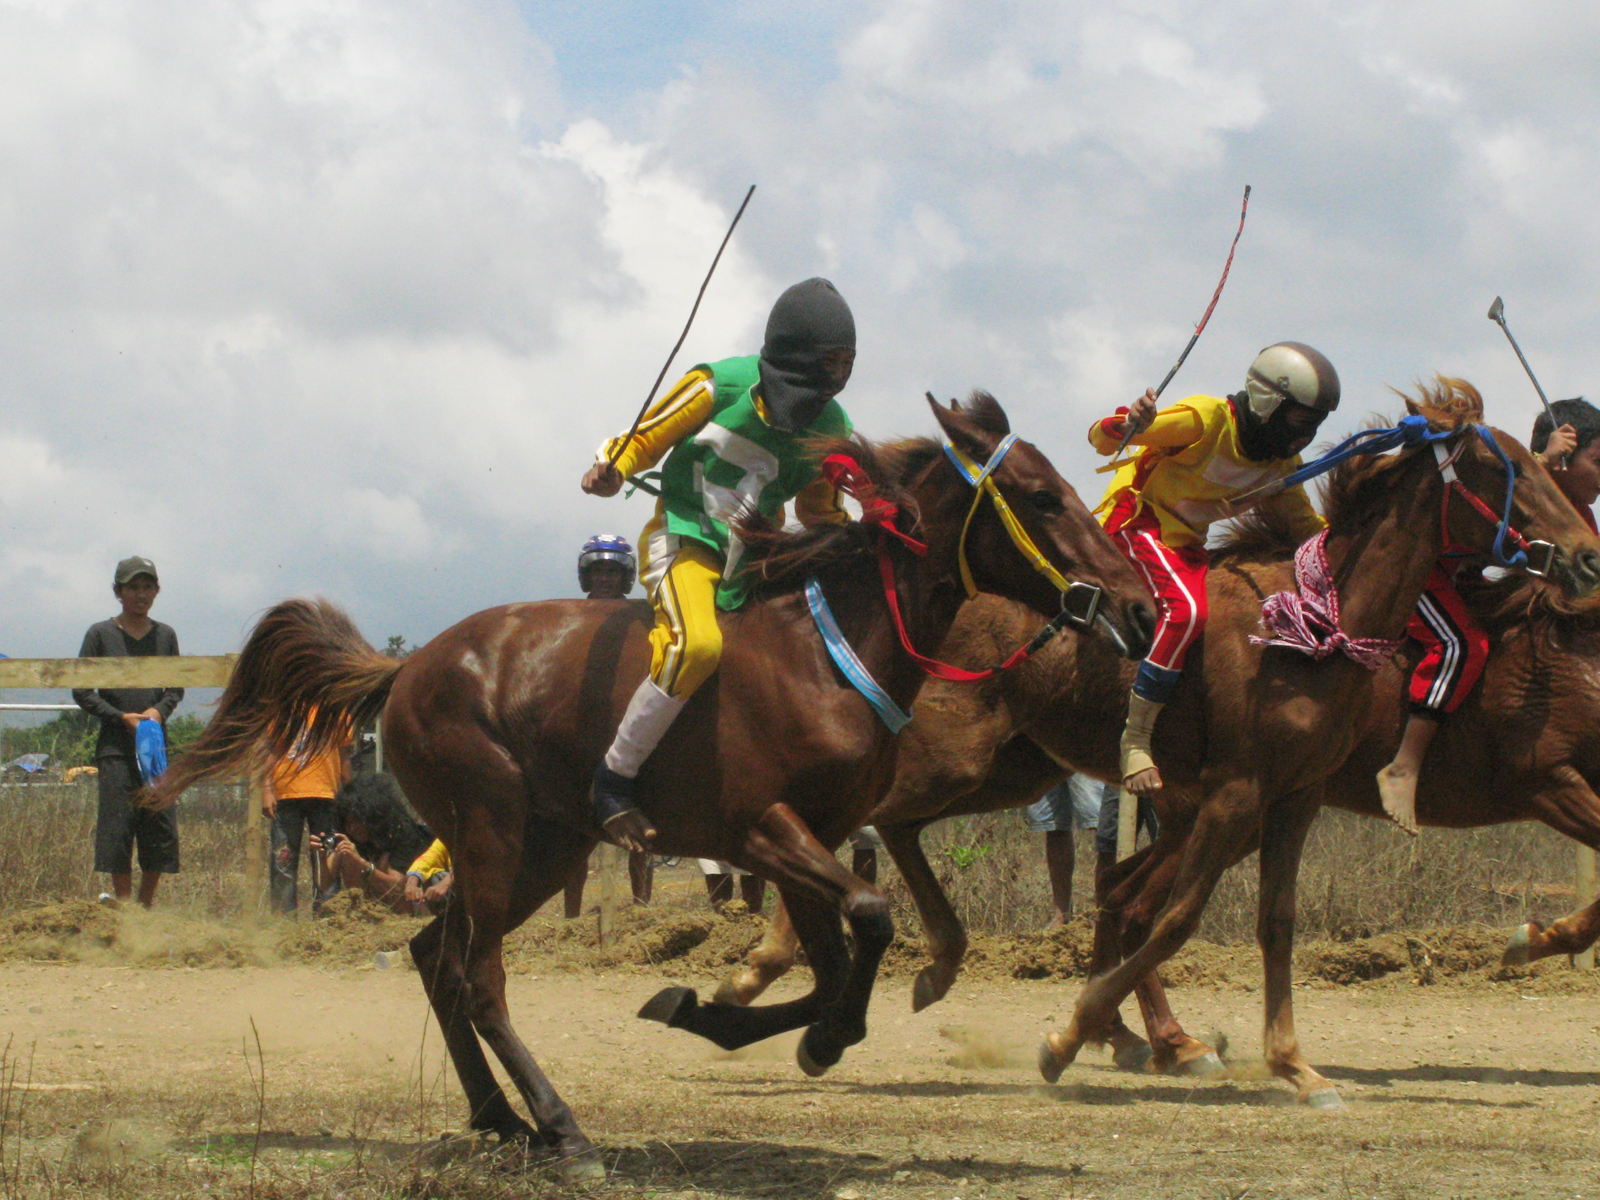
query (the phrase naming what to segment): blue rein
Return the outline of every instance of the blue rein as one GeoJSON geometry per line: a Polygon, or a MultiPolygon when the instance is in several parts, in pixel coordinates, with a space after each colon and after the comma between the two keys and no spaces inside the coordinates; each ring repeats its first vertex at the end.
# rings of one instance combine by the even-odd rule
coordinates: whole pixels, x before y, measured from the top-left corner
{"type": "MultiPolygon", "coordinates": [[[[1284,477],[1281,482],[1284,487],[1294,486],[1324,473],[1351,457],[1383,453],[1393,449],[1444,442],[1461,434],[1461,430],[1432,430],[1424,416],[1411,414],[1401,419],[1395,427],[1364,430],[1353,435],[1328,452],[1284,477]]],[[[1512,533],[1511,522],[1516,474],[1515,466],[1495,439],[1491,429],[1484,424],[1472,423],[1469,427],[1492,451],[1506,471],[1506,491],[1492,552],[1494,563],[1502,567],[1531,568],[1526,550],[1520,548],[1510,555],[1505,554],[1505,542],[1512,533]]]]}

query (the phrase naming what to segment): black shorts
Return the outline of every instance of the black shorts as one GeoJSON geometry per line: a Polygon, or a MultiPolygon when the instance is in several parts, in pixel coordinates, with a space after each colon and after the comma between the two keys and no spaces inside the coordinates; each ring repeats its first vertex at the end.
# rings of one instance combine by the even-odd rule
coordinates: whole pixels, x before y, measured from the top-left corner
{"type": "Polygon", "coordinates": [[[100,758],[98,762],[98,809],[95,836],[95,871],[117,874],[131,873],[132,847],[137,843],[140,869],[145,872],[175,873],[179,871],[179,845],[175,806],[159,812],[133,806],[128,797],[142,785],[135,762],[127,758],[100,758]]]}

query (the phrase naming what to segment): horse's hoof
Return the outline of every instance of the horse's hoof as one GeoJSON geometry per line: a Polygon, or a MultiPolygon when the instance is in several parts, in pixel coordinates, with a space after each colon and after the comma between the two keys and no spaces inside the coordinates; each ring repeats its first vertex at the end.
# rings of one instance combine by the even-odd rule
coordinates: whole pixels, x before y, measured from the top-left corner
{"type": "Polygon", "coordinates": [[[666,988],[659,992],[643,1005],[637,1014],[640,1018],[658,1021],[672,1028],[682,1027],[697,1005],[697,992],[692,988],[679,986],[666,988]]]}
{"type": "Polygon", "coordinates": [[[1173,1071],[1174,1075],[1201,1079],[1214,1077],[1225,1073],[1226,1068],[1216,1051],[1208,1050],[1205,1054],[1178,1064],[1173,1071]]]}
{"type": "Polygon", "coordinates": [[[837,1064],[842,1056],[842,1049],[835,1049],[831,1052],[821,1047],[821,1037],[815,1033],[817,1028],[814,1024],[806,1030],[797,1047],[796,1060],[801,1070],[809,1077],[820,1078],[833,1066],[837,1064]]]}
{"type": "Polygon", "coordinates": [[[1065,1069],[1065,1065],[1056,1053],[1047,1037],[1041,1041],[1038,1053],[1037,1064],[1041,1075],[1047,1083],[1052,1084],[1056,1083],[1065,1069]]]}
{"type": "Polygon", "coordinates": [[[736,982],[736,976],[729,976],[719,986],[713,996],[713,1003],[744,1007],[750,1002],[742,995],[740,987],[736,982]]]}
{"type": "Polygon", "coordinates": [[[1342,1110],[1347,1106],[1335,1088],[1331,1086],[1307,1093],[1303,1102],[1310,1108],[1326,1111],[1337,1111],[1342,1110]]]}
{"type": "Polygon", "coordinates": [[[597,1150],[590,1149],[558,1160],[555,1170],[558,1176],[566,1184],[579,1187],[589,1187],[603,1184],[608,1174],[597,1150]]]}
{"type": "Polygon", "coordinates": [[[1153,1056],[1153,1051],[1149,1044],[1142,1039],[1137,1039],[1113,1048],[1113,1062],[1116,1067],[1124,1071],[1134,1073],[1147,1073],[1153,1056]]]}
{"type": "Polygon", "coordinates": [[[1531,950],[1532,938],[1540,930],[1533,924],[1528,922],[1514,931],[1503,953],[1501,962],[1502,966],[1525,966],[1531,962],[1531,950]]]}
{"type": "Polygon", "coordinates": [[[917,976],[913,987],[912,1002],[913,1012],[920,1012],[944,998],[947,990],[938,986],[930,974],[931,968],[924,968],[917,976]]]}

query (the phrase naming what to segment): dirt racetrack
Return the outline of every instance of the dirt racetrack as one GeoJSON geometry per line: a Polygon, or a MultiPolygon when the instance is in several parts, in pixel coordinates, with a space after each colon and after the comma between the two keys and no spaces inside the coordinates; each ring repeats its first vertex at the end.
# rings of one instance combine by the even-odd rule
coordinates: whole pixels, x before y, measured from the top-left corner
{"type": "MultiPolygon", "coordinates": [[[[873,1006],[871,1036],[823,1080],[809,1080],[793,1065],[793,1035],[733,1055],[632,1016],[655,988],[676,981],[709,988],[717,974],[682,957],[655,967],[619,963],[605,970],[524,947],[508,988],[516,1025],[605,1155],[611,1194],[895,1200],[1032,1200],[1036,1197],[1537,1197],[1600,1196],[1600,987],[1560,964],[1514,979],[1474,966],[1420,985],[1416,963],[1342,986],[1311,974],[1297,995],[1300,1030],[1312,1057],[1349,1101],[1343,1113],[1305,1111],[1257,1063],[1260,1012],[1249,948],[1228,948],[1229,982],[1178,987],[1173,1001],[1192,1032],[1229,1039],[1230,1077],[1203,1083],[1124,1075],[1093,1051],[1048,1088],[1031,1065],[1040,1034],[1066,1018],[1076,983],[1012,978],[982,966],[940,1006],[912,1015],[904,971],[885,980],[873,1006]]],[[[414,970],[374,968],[368,949],[264,966],[143,969],[113,947],[69,961],[10,961],[0,988],[0,1041],[11,1040],[0,1082],[0,1195],[98,1195],[503,1196],[559,1191],[542,1170],[518,1171],[438,1140],[464,1124],[464,1103],[442,1060],[414,970]]],[[[172,948],[177,927],[156,920],[126,944],[172,948]]],[[[577,928],[544,921],[531,945],[581,941],[577,928]]],[[[395,923],[370,921],[376,941],[393,940],[395,923]]],[[[1374,950],[1346,947],[1340,972],[1374,950]]]]}

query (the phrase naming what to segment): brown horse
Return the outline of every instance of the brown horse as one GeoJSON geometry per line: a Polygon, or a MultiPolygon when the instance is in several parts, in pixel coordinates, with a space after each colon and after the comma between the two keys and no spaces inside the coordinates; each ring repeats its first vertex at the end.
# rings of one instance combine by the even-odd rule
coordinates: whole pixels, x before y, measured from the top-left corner
{"type": "MultiPolygon", "coordinates": [[[[776,883],[813,965],[816,986],[802,999],[756,1008],[701,1003],[689,988],[668,988],[640,1013],[733,1047],[806,1026],[798,1057],[808,1073],[820,1073],[865,1035],[865,1013],[879,958],[893,933],[883,894],[841,868],[831,852],[859,825],[892,769],[894,738],[829,657],[801,588],[814,577],[860,659],[897,705],[910,704],[922,671],[901,648],[879,575],[886,554],[913,645],[938,646],[965,596],[957,574],[963,544],[977,586],[1053,614],[1064,597],[1035,564],[1103,592],[1093,626],[1136,657],[1146,649],[1155,619],[1151,599],[1069,486],[1036,448],[1017,440],[991,475],[1023,535],[1015,535],[930,438],[882,446],[843,441],[820,450],[851,455],[926,546],[925,558],[863,524],[793,534],[750,529],[746,556],[757,585],[751,604],[723,617],[724,651],[716,678],[696,694],[640,776],[641,800],[658,831],[660,852],[724,859],[776,883]],[[842,912],[855,939],[853,961],[840,926],[842,912]]],[[[649,606],[595,601],[521,604],[479,613],[443,633],[402,663],[378,656],[331,605],[294,601],[275,607],[256,625],[210,726],[162,784],[165,801],[199,777],[236,769],[265,747],[281,750],[308,722],[310,741],[327,740],[339,722],[382,714],[385,749],[406,795],[453,852],[459,900],[413,940],[412,950],[471,1108],[472,1126],[508,1137],[532,1137],[491,1074],[479,1038],[489,1045],[521,1092],[544,1142],[580,1177],[600,1170],[591,1145],[510,1024],[505,1003],[501,940],[560,888],[597,840],[586,785],[648,663],[649,606]]],[[[1010,432],[1004,412],[981,392],[966,406],[932,406],[950,443],[974,462],[986,463],[1010,432]]]]}
{"type": "MultiPolygon", "coordinates": [[[[1063,763],[1106,779],[1117,771],[1117,737],[1131,669],[1069,638],[1051,650],[1005,678],[962,693],[929,681],[918,700],[919,719],[904,734],[893,787],[871,815],[907,880],[927,930],[932,961],[918,977],[913,1002],[919,1009],[946,993],[965,950],[965,936],[916,840],[931,819],[1025,804],[1063,776],[1063,763]]],[[[1255,772],[1259,813],[1266,814],[1276,776],[1300,774],[1276,755],[1252,768],[1248,752],[1282,743],[1321,756],[1322,772],[1341,762],[1357,720],[1339,697],[1359,694],[1367,676],[1349,665],[1313,667],[1294,656],[1249,646],[1265,595],[1293,584],[1285,552],[1269,546],[1264,554],[1242,547],[1220,557],[1211,573],[1208,649],[1187,674],[1186,698],[1160,728],[1162,761],[1184,764],[1161,798],[1167,854],[1147,851],[1123,869],[1126,874],[1171,861],[1182,836],[1201,816],[1199,805],[1183,806],[1208,780],[1255,772]],[[1205,730],[1221,718],[1247,717],[1267,725],[1249,738],[1232,737],[1234,761],[1217,764],[1205,730]],[[1306,675],[1333,675],[1335,687],[1296,700],[1289,683],[1306,675]],[[1262,688],[1260,701],[1238,714],[1238,700],[1262,688]]],[[[1392,585],[1394,571],[1374,549],[1396,550],[1385,527],[1440,503],[1441,483],[1414,451],[1378,467],[1345,469],[1335,487],[1334,537],[1358,552],[1345,554],[1339,585],[1351,626],[1400,624],[1416,600],[1395,589],[1368,600],[1375,579],[1392,585]],[[1384,623],[1377,603],[1384,599],[1395,606],[1384,623]]],[[[1176,1069],[1214,1064],[1214,1054],[1181,1031],[1152,975],[1139,989],[1159,1068],[1176,1069]]],[[[1008,637],[1016,616],[1005,603],[980,599],[964,612],[944,650],[953,657],[983,656],[1008,637]]],[[[1550,517],[1562,531],[1575,586],[1593,587],[1598,565],[1567,509],[1553,504],[1549,479],[1518,486],[1523,512],[1550,517]]],[[[729,999],[749,999],[785,967],[789,951],[780,922],[771,937],[723,987],[729,999]]],[[[1380,704],[1360,707],[1368,740],[1392,748],[1401,722],[1380,704]]],[[[1097,1029],[1127,1062],[1142,1047],[1113,1015],[1097,1029]]],[[[1434,411],[1438,424],[1475,416],[1476,394],[1436,392],[1455,412],[1434,411]]],[[[1478,483],[1492,499],[1505,492],[1484,449],[1478,483]]],[[[1245,832],[1239,856],[1255,847],[1262,820],[1247,814],[1236,825],[1245,832]]],[[[1487,524],[1454,532],[1483,548],[1495,530],[1487,524]]],[[[1115,963],[1117,938],[1099,946],[1106,967],[1115,963]]],[[[1319,1076],[1298,1075],[1305,1094],[1317,1093],[1319,1076]]],[[[1041,1062],[1047,1073],[1060,1070],[1052,1047],[1041,1062]]],[[[1418,528],[1439,538],[1438,516],[1418,528]]],[[[1518,448],[1512,451],[1526,476],[1530,459],[1518,448]]],[[[1426,545],[1406,553],[1431,563],[1426,545]]],[[[1299,1066],[1286,1054],[1283,1073],[1295,1074],[1299,1066]]],[[[1374,798],[1373,767],[1361,777],[1374,798]]]]}

